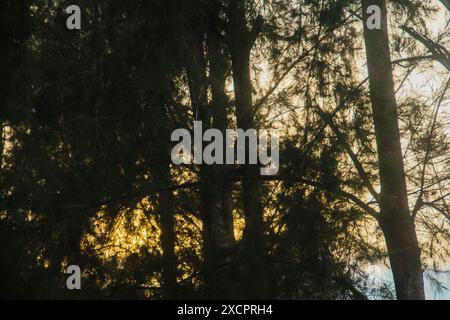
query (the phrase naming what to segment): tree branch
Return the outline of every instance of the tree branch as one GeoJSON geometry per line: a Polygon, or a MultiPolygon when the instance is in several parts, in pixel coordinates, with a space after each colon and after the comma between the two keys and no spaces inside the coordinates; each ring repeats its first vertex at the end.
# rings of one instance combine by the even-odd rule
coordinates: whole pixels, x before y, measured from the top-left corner
{"type": "Polygon", "coordinates": [[[432,54],[434,58],[438,61],[450,72],[450,53],[444,46],[440,44],[435,42],[424,35],[421,34],[415,30],[410,27],[406,26],[402,26],[401,29],[408,33],[411,37],[415,39],[424,45],[432,54]]]}
{"type": "Polygon", "coordinates": [[[373,197],[378,201],[379,199],[379,194],[375,190],[372,185],[368,176],[362,164],[356,155],[351,148],[351,147],[346,140],[344,136],[339,129],[334,123],[331,117],[326,114],[319,106],[315,106],[315,108],[320,117],[327,123],[334,132],[336,136],[340,142],[343,146],[350,157],[356,168],[358,173],[362,179],[366,187],[373,197]]]}
{"type": "Polygon", "coordinates": [[[420,180],[420,192],[417,199],[412,211],[412,215],[413,219],[414,219],[423,202],[422,200],[424,191],[425,175],[431,149],[431,143],[434,129],[435,129],[438,114],[444,97],[450,84],[450,79],[446,84],[443,91],[435,110],[429,133],[428,134],[424,160],[420,180]]]}

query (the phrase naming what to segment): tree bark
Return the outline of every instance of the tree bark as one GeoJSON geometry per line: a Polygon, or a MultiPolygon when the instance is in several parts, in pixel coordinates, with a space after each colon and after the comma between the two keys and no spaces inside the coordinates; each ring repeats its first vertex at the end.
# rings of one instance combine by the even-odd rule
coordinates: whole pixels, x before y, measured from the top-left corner
{"type": "Polygon", "coordinates": [[[377,146],[380,183],[381,187],[379,204],[380,208],[379,223],[385,237],[396,290],[397,299],[424,299],[424,290],[419,247],[415,229],[414,219],[411,215],[409,210],[398,122],[398,117],[390,55],[387,21],[387,10],[385,0],[362,0],[364,32],[369,79],[370,94],[377,146]],[[378,5],[381,10],[381,30],[371,30],[367,28],[366,23],[368,17],[367,8],[371,5],[378,5]]]}
{"type": "MultiPolygon", "coordinates": [[[[266,298],[268,294],[267,273],[266,275],[263,211],[261,205],[260,183],[256,177],[260,175],[258,165],[243,165],[243,204],[245,219],[245,227],[243,237],[244,265],[246,270],[245,274],[246,282],[244,288],[245,298],[266,298]]],[[[245,130],[255,128],[252,101],[252,88],[250,76],[250,53],[256,38],[255,30],[249,31],[246,25],[246,17],[245,0],[229,0],[229,33],[228,41],[230,50],[235,94],[236,114],[238,128],[245,130]]],[[[245,150],[247,157],[249,150],[245,150]]]]}

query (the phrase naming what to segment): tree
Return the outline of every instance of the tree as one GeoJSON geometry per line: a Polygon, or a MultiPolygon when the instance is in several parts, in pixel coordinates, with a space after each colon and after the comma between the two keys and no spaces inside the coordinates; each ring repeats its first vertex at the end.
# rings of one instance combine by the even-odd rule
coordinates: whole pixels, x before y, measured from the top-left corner
{"type": "MultiPolygon", "coordinates": [[[[251,30],[247,28],[246,12],[247,0],[231,0],[228,4],[229,15],[228,38],[228,43],[230,51],[235,92],[236,116],[238,128],[245,130],[255,128],[253,104],[252,99],[252,86],[250,76],[250,53],[254,45],[261,26],[261,20],[255,20],[251,30]]],[[[246,259],[245,266],[246,278],[249,282],[245,289],[247,298],[267,298],[267,273],[264,256],[265,248],[263,212],[261,204],[260,183],[256,178],[258,174],[258,167],[254,165],[243,165],[242,174],[242,188],[243,208],[246,222],[243,238],[243,248],[246,259]]],[[[247,157],[249,150],[244,150],[247,157]]]]}
{"type": "Polygon", "coordinates": [[[381,210],[378,219],[386,241],[398,299],[424,299],[424,290],[420,256],[420,250],[416,234],[414,220],[409,211],[408,200],[398,124],[398,118],[389,45],[386,4],[384,0],[372,1],[362,0],[362,6],[364,21],[368,18],[367,10],[370,5],[377,5],[381,10],[381,30],[371,30],[364,26],[364,35],[365,39],[371,103],[378,153],[378,160],[380,180],[380,192],[379,201],[381,210]]]}
{"type": "Polygon", "coordinates": [[[446,109],[448,97],[446,31],[426,28],[435,10],[432,2],[400,0],[390,2],[391,29],[388,37],[386,1],[363,1],[364,16],[368,5],[381,5],[383,17],[382,30],[361,29],[360,0],[307,0],[198,0],[80,1],[82,29],[69,31],[66,26],[68,0],[46,2],[26,1],[17,6],[11,1],[2,2],[1,92],[0,257],[1,296],[8,298],[229,298],[336,299],[394,298],[390,288],[370,284],[367,267],[390,262],[399,299],[423,298],[422,267],[428,277],[448,262],[450,234],[448,128],[446,109]],[[276,176],[260,176],[259,165],[239,164],[171,164],[172,130],[191,127],[194,120],[202,121],[204,130],[214,128],[224,134],[227,128],[278,130],[280,138],[280,169],[276,176]],[[62,271],[72,264],[81,266],[83,291],[65,289],[67,276],[62,271]],[[437,90],[421,92],[415,72],[426,76],[437,90]],[[362,45],[365,35],[367,60],[362,45]]]}

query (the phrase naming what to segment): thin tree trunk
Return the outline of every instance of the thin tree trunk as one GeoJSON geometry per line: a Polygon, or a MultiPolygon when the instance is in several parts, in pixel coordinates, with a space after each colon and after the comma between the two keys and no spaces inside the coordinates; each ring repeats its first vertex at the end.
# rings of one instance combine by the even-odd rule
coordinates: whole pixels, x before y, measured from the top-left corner
{"type": "MultiPolygon", "coordinates": [[[[231,255],[235,245],[232,210],[232,184],[227,181],[227,169],[222,165],[200,165],[200,173],[201,213],[203,225],[203,245],[205,296],[210,299],[215,298],[219,299],[232,298],[235,284],[233,279],[231,255]]],[[[204,49],[203,32],[201,36],[195,37],[191,43],[194,48],[188,74],[191,99],[194,115],[198,116],[198,120],[202,121],[204,130],[210,127],[216,127],[224,132],[227,125],[225,83],[225,72],[220,51],[220,45],[211,33],[208,38],[210,65],[211,96],[212,94],[211,109],[208,109],[207,89],[208,85],[208,80],[206,76],[206,70],[207,64],[204,49]]]]}
{"type": "MultiPolygon", "coordinates": [[[[229,168],[224,165],[214,165],[209,168],[210,182],[206,188],[211,198],[209,212],[209,217],[204,217],[210,220],[209,227],[204,229],[204,237],[209,240],[206,249],[211,271],[206,273],[209,279],[207,288],[208,296],[212,298],[231,298],[235,297],[236,282],[233,264],[233,255],[235,248],[235,243],[233,219],[232,183],[229,179],[229,168]]],[[[227,111],[228,99],[225,91],[226,73],[227,67],[220,40],[220,1],[213,0],[209,2],[209,14],[211,22],[207,29],[207,43],[209,63],[209,76],[211,91],[212,127],[220,130],[224,136],[228,126],[227,111]]]]}
{"type": "Polygon", "coordinates": [[[391,63],[387,22],[387,10],[385,0],[362,0],[362,7],[364,19],[364,32],[369,79],[370,92],[378,153],[378,160],[381,189],[380,194],[380,225],[385,237],[395,284],[397,299],[424,299],[424,290],[420,256],[420,250],[415,230],[414,220],[409,211],[406,185],[399,131],[397,109],[391,63]],[[368,29],[365,22],[368,18],[367,9],[369,5],[377,5],[381,8],[382,22],[381,30],[372,30],[368,29]]]}
{"type": "MultiPolygon", "coordinates": [[[[265,267],[265,255],[264,232],[263,213],[261,205],[260,183],[256,178],[259,174],[259,168],[255,165],[243,165],[243,203],[245,219],[245,226],[243,238],[244,244],[244,253],[245,261],[243,262],[246,268],[246,275],[244,291],[247,298],[266,298],[268,293],[266,268],[265,267]]],[[[254,122],[252,102],[252,88],[250,76],[250,52],[255,40],[256,36],[254,32],[247,29],[246,25],[245,12],[245,0],[230,0],[229,5],[229,42],[232,64],[232,68],[234,84],[237,122],[238,128],[246,130],[254,127],[254,122]]],[[[248,149],[245,154],[248,156],[248,149]]]]}
{"type": "MultiPolygon", "coordinates": [[[[176,299],[178,296],[177,271],[177,258],[175,252],[175,243],[176,237],[175,233],[173,203],[173,194],[167,187],[172,184],[170,173],[170,144],[167,140],[171,135],[165,124],[159,130],[160,135],[157,141],[161,141],[158,147],[160,157],[157,160],[157,165],[155,168],[155,177],[156,181],[161,187],[162,191],[158,194],[158,211],[160,219],[160,223],[161,233],[160,237],[162,252],[162,294],[165,299],[176,299]]],[[[168,123],[168,119],[166,113],[166,106],[167,100],[163,92],[166,88],[161,88],[160,99],[159,103],[160,107],[156,115],[161,119],[164,124],[168,123]]]]}
{"type": "MultiPolygon", "coordinates": [[[[166,190],[159,193],[158,211],[160,216],[161,236],[161,245],[163,253],[162,256],[162,265],[163,273],[162,271],[163,285],[163,296],[167,299],[176,299],[178,295],[177,292],[178,288],[177,285],[177,259],[175,253],[175,243],[174,220],[174,216],[171,204],[172,202],[172,196],[171,191],[166,190]]],[[[160,172],[160,177],[162,184],[166,186],[170,184],[169,169],[169,165],[160,172]]]]}
{"type": "Polygon", "coordinates": [[[2,121],[1,123],[0,121],[0,169],[2,169],[3,165],[3,158],[5,147],[4,149],[5,142],[6,138],[5,140],[4,134],[5,126],[2,121]]]}

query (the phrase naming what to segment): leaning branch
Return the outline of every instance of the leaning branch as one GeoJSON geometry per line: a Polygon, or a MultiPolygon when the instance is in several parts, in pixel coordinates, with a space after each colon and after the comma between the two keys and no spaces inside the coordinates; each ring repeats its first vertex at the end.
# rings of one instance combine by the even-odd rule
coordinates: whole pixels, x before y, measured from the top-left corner
{"type": "Polygon", "coordinates": [[[435,59],[441,63],[449,72],[450,70],[450,52],[442,45],[436,42],[421,34],[412,28],[407,26],[402,26],[401,29],[408,33],[411,37],[415,39],[424,45],[428,49],[435,59]]]}
{"type": "Polygon", "coordinates": [[[313,181],[308,179],[295,177],[271,176],[264,176],[260,179],[267,181],[279,181],[303,183],[310,186],[317,188],[323,189],[340,197],[346,198],[352,201],[362,209],[368,214],[374,218],[378,220],[378,212],[356,196],[339,188],[329,188],[318,182],[313,181]]]}

